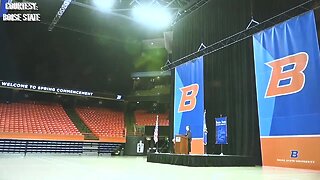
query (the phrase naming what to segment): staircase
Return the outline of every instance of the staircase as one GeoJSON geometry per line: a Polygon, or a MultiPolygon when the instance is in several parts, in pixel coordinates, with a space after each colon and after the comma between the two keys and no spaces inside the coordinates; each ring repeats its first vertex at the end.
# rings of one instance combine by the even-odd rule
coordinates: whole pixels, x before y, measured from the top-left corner
{"type": "Polygon", "coordinates": [[[84,139],[87,140],[99,140],[99,138],[95,136],[92,132],[80,118],[76,112],[74,108],[70,108],[70,107],[63,106],[64,109],[67,114],[79,131],[84,135],[84,139]]]}
{"type": "Polygon", "coordinates": [[[134,126],[135,120],[134,115],[132,111],[127,111],[125,114],[125,123],[127,131],[127,135],[131,136],[134,135],[134,126]]]}

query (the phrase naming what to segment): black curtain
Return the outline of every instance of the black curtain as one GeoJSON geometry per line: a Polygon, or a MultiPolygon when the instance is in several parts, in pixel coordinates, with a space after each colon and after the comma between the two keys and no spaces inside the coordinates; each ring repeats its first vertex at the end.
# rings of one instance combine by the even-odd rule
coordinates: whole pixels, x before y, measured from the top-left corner
{"type": "MultiPolygon", "coordinates": [[[[207,112],[206,120],[209,133],[208,136],[208,153],[220,154],[220,146],[215,145],[215,125],[214,118],[223,115],[228,117],[228,138],[229,144],[223,147],[224,154],[246,155],[255,157],[257,164],[261,164],[261,158],[259,134],[259,128],[256,95],[255,78],[252,42],[250,38],[204,57],[205,94],[205,108],[207,112]]],[[[178,59],[195,51],[197,51],[200,44],[209,45],[245,29],[251,19],[252,14],[257,21],[263,21],[277,14],[293,7],[303,2],[287,0],[277,1],[275,0],[259,2],[247,0],[211,0],[207,4],[178,22],[174,27],[173,44],[173,60],[178,59]]]]}

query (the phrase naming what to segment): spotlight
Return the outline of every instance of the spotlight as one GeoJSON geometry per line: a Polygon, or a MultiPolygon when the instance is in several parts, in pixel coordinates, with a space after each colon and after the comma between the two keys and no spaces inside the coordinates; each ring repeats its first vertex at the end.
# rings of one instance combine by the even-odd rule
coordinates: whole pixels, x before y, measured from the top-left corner
{"type": "Polygon", "coordinates": [[[116,0],[93,0],[93,3],[102,11],[110,11],[114,4],[115,4],[116,0]]]}
{"type": "Polygon", "coordinates": [[[136,21],[149,27],[155,29],[160,29],[165,28],[169,26],[172,20],[171,14],[170,13],[166,8],[158,6],[154,4],[152,5],[139,5],[135,7],[134,7],[132,12],[133,16],[136,21]]]}

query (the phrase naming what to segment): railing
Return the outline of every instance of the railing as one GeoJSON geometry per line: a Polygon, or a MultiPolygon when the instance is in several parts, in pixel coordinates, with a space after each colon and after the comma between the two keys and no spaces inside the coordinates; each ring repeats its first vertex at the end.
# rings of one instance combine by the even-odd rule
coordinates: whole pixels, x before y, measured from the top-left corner
{"type": "Polygon", "coordinates": [[[105,153],[113,153],[117,151],[122,147],[123,143],[117,143],[95,142],[91,142],[59,141],[51,141],[29,140],[22,140],[4,139],[0,139],[0,153],[25,153],[23,154],[32,153],[61,153],[76,154],[80,154],[88,152],[95,152],[99,155],[105,153]]]}

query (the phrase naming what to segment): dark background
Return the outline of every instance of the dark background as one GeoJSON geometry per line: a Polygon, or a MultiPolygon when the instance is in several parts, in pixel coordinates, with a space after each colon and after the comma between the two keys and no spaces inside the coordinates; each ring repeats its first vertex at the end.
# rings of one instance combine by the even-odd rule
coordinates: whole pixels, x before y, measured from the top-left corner
{"type": "Polygon", "coordinates": [[[132,81],[130,74],[136,71],[155,70],[159,71],[161,66],[165,64],[166,52],[162,49],[150,50],[144,51],[141,44],[143,39],[162,37],[162,31],[151,31],[137,23],[126,19],[109,14],[73,5],[70,5],[52,32],[48,32],[48,27],[54,17],[59,9],[63,1],[57,0],[33,0],[39,5],[39,12],[32,12],[41,14],[41,23],[23,22],[6,22],[0,21],[0,80],[4,80],[30,83],[48,86],[79,89],[91,91],[110,92],[118,94],[128,94],[132,88],[132,81]]]}
{"type": "MultiPolygon", "coordinates": [[[[215,145],[215,125],[214,118],[222,115],[228,117],[228,137],[229,143],[223,147],[224,154],[237,154],[255,156],[257,164],[261,164],[261,156],[259,134],[259,126],[257,110],[255,78],[252,41],[249,37],[248,39],[204,57],[205,63],[205,70],[204,74],[205,80],[205,108],[207,112],[206,120],[208,129],[208,153],[220,154],[220,145],[215,145]]],[[[233,0],[212,0],[205,6],[182,20],[174,27],[173,54],[173,60],[178,59],[196,51],[201,43],[208,45],[223,39],[245,29],[249,22],[252,16],[256,20],[261,22],[300,4],[305,1],[299,1],[285,0],[279,1],[275,0],[263,1],[233,0]]],[[[317,18],[319,13],[316,11],[317,18]]]]}

